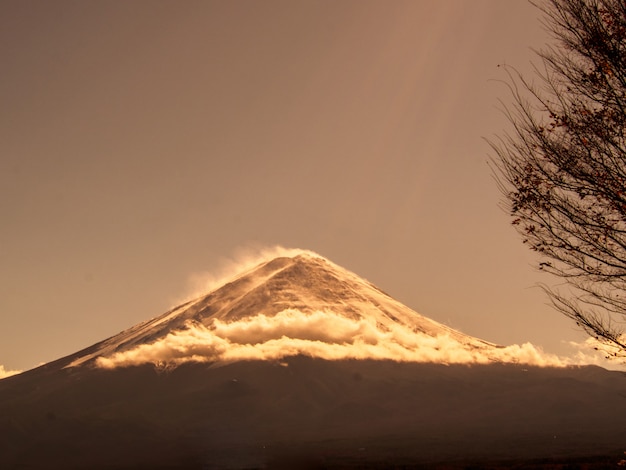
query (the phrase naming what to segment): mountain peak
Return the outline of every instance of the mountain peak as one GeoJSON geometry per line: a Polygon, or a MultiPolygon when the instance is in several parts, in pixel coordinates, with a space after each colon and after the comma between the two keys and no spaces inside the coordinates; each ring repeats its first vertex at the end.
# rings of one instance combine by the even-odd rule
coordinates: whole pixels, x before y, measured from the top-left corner
{"type": "Polygon", "coordinates": [[[127,366],[149,362],[170,366],[190,361],[211,362],[259,359],[275,360],[292,355],[304,355],[326,359],[389,359],[406,362],[481,363],[494,362],[559,363],[558,358],[547,358],[530,345],[502,347],[464,334],[419,314],[391,297],[366,280],[313,252],[301,250],[290,250],[277,256],[266,259],[214,289],[159,316],[130,328],[69,358],[68,367],[90,364],[106,367],[127,366]]]}

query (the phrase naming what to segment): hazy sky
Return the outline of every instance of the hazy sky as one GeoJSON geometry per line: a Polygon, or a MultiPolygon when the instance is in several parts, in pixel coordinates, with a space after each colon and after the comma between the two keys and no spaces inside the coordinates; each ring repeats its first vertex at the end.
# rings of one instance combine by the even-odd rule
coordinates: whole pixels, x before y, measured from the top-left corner
{"type": "Polygon", "coordinates": [[[545,296],[534,285],[545,278],[531,268],[532,259],[498,205],[500,197],[487,164],[490,149],[482,139],[508,128],[497,98],[508,100],[500,62],[530,72],[531,47],[542,47],[547,39],[538,20],[538,12],[524,0],[302,1],[56,1],[0,0],[0,365],[21,370],[63,356],[168,310],[192,288],[192,279],[218,269],[243,248],[277,245],[310,249],[363,276],[420,313],[472,335],[501,344],[532,342],[551,352],[562,352],[564,341],[584,339],[571,323],[547,306],[545,296]]]}

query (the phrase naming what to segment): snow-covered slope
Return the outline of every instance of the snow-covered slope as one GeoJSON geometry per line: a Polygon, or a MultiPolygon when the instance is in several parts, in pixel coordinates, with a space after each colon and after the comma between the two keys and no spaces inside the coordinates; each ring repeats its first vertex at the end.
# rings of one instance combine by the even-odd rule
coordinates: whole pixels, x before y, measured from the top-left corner
{"type": "Polygon", "coordinates": [[[172,365],[189,361],[227,361],[253,359],[274,359],[299,354],[328,359],[391,359],[399,361],[456,363],[520,362],[557,365],[559,359],[545,357],[531,345],[501,347],[461,333],[419,314],[392,298],[364,279],[312,252],[303,251],[291,256],[277,257],[266,261],[203,296],[181,305],[162,315],[128,329],[79,354],[68,366],[72,367],[91,362],[106,368],[150,362],[163,365],[172,365]]]}

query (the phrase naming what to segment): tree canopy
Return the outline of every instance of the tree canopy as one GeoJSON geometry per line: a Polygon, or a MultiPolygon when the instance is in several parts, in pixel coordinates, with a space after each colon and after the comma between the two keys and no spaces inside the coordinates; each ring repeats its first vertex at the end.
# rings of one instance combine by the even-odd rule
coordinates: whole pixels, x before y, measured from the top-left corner
{"type": "Polygon", "coordinates": [[[626,355],[626,339],[623,328],[626,318],[626,5],[623,0],[548,0],[534,5],[542,12],[544,24],[555,43],[536,53],[539,59],[532,80],[506,66],[513,103],[504,107],[513,129],[489,141],[496,154],[492,160],[496,176],[512,221],[527,246],[539,254],[538,268],[562,279],[564,284],[559,288],[544,287],[554,306],[573,320],[588,333],[610,347],[611,355],[626,355]]]}

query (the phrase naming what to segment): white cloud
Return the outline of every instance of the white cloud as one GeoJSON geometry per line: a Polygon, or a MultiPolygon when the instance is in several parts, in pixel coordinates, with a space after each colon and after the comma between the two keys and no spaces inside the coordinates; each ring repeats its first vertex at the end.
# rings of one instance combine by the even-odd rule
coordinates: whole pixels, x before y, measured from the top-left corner
{"type": "Polygon", "coordinates": [[[568,360],[546,353],[529,343],[500,347],[470,339],[466,342],[458,340],[447,334],[441,334],[435,337],[411,330],[399,324],[388,327],[383,327],[365,319],[350,319],[334,313],[319,311],[308,315],[294,309],[287,309],[272,317],[260,315],[228,323],[217,320],[209,327],[189,324],[185,330],[176,331],[153,343],[141,345],[132,349],[97,359],[97,366],[110,368],[148,363],[174,365],[191,361],[203,362],[249,360],[275,360],[288,356],[300,354],[329,360],[352,359],[385,359],[403,362],[470,363],[481,364],[497,362],[507,362],[543,366],[563,366],[573,364],[568,360]]]}
{"type": "Polygon", "coordinates": [[[598,365],[607,369],[618,370],[626,370],[626,365],[623,352],[616,346],[610,345],[590,337],[580,342],[571,341],[567,343],[575,352],[571,355],[576,363],[598,365]]]}
{"type": "Polygon", "coordinates": [[[202,272],[191,275],[188,282],[190,286],[187,290],[187,293],[181,298],[175,299],[174,305],[178,305],[186,301],[192,300],[220,287],[237,276],[241,276],[246,274],[252,269],[265,262],[281,256],[292,257],[302,253],[307,253],[316,254],[308,250],[293,248],[287,248],[277,245],[270,247],[250,247],[237,249],[232,257],[228,258],[223,258],[219,260],[220,266],[210,272],[202,272]]]}
{"type": "Polygon", "coordinates": [[[15,370],[7,370],[3,367],[5,366],[0,365],[0,379],[14,375],[21,373],[23,371],[15,370]]]}

